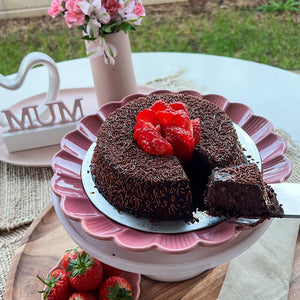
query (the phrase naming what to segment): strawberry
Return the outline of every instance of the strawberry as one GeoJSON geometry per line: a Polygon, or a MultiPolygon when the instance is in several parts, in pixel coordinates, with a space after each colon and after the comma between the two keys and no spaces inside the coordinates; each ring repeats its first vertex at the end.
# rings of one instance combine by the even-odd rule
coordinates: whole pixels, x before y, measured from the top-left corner
{"type": "Polygon", "coordinates": [[[195,140],[195,144],[198,144],[200,141],[200,121],[199,119],[195,119],[191,121],[193,130],[193,135],[195,140]]]}
{"type": "Polygon", "coordinates": [[[70,295],[71,295],[73,291],[72,287],[70,283],[69,277],[66,271],[62,269],[57,269],[52,272],[48,275],[46,281],[42,280],[39,276],[37,276],[40,281],[44,283],[47,287],[44,291],[39,291],[39,293],[44,293],[44,299],[51,300],[67,300],[70,295]]]}
{"type": "Polygon", "coordinates": [[[93,294],[89,292],[80,292],[76,291],[78,292],[73,293],[69,298],[68,300],[97,300],[97,297],[93,294]]]}
{"type": "Polygon", "coordinates": [[[186,162],[190,160],[193,154],[194,149],[195,145],[195,140],[191,132],[182,128],[177,127],[173,126],[174,127],[169,127],[165,129],[164,134],[165,139],[171,143],[174,149],[174,154],[178,157],[181,162],[186,162]]]}
{"type": "Polygon", "coordinates": [[[105,264],[102,261],[103,273],[103,278],[105,279],[112,276],[119,276],[121,272],[121,270],[109,265],[105,264]]]}
{"type": "Polygon", "coordinates": [[[169,107],[167,102],[164,100],[159,100],[157,101],[152,105],[150,109],[154,112],[156,113],[158,111],[163,111],[167,109],[169,107]]]}
{"type": "Polygon", "coordinates": [[[75,249],[67,250],[65,255],[63,256],[62,260],[62,264],[65,270],[66,269],[67,269],[69,261],[71,260],[69,259],[77,259],[78,253],[82,253],[83,251],[82,249],[76,248],[75,249]]]}
{"type": "Polygon", "coordinates": [[[158,119],[162,129],[163,129],[170,126],[174,126],[175,124],[174,112],[168,109],[169,110],[159,111],[154,114],[157,116],[157,120],[158,119]]]}
{"type": "Polygon", "coordinates": [[[152,134],[152,132],[146,132],[148,133],[144,133],[143,140],[142,138],[138,144],[138,145],[150,154],[155,155],[173,155],[174,153],[173,146],[166,140],[161,136],[152,134]]]}
{"type": "Polygon", "coordinates": [[[168,142],[161,136],[160,127],[154,127],[151,123],[140,120],[136,125],[135,127],[134,138],[137,142],[138,145],[148,153],[154,155],[172,155],[174,154],[172,145],[168,142]]]}
{"type": "Polygon", "coordinates": [[[182,110],[186,112],[187,113],[188,113],[188,109],[186,104],[184,102],[180,101],[179,101],[177,102],[176,102],[169,104],[169,107],[176,111],[182,110]]]}
{"type": "Polygon", "coordinates": [[[78,253],[77,259],[70,259],[67,270],[65,271],[70,272],[70,282],[73,288],[80,291],[90,291],[94,290],[98,288],[102,282],[103,278],[103,272],[102,263],[98,260],[92,257],[83,251],[82,253],[78,253]]]}
{"type": "Polygon", "coordinates": [[[147,132],[151,132],[156,135],[159,134],[161,134],[161,130],[160,125],[154,126],[152,123],[143,121],[144,120],[141,120],[135,125],[134,130],[134,137],[137,141],[141,138],[142,138],[144,133],[147,132]]]}
{"type": "Polygon", "coordinates": [[[130,285],[124,278],[117,276],[113,276],[108,278],[107,278],[102,284],[98,292],[98,296],[99,300],[105,300],[109,299],[114,300],[120,299],[118,300],[133,300],[132,293],[132,289],[130,285]]]}
{"type": "Polygon", "coordinates": [[[195,145],[200,142],[200,119],[191,120],[189,116],[187,105],[182,102],[176,102],[169,104],[163,100],[158,100],[149,109],[145,109],[139,113],[136,119],[137,123],[134,128],[134,138],[139,146],[148,153],[154,155],[171,155],[175,154],[180,160],[182,162],[186,162],[192,158],[195,145]]]}
{"type": "Polygon", "coordinates": [[[185,111],[181,110],[174,112],[174,117],[175,125],[178,127],[183,128],[191,132],[191,134],[193,129],[192,125],[192,122],[189,117],[189,116],[185,111]]]}
{"type": "Polygon", "coordinates": [[[142,120],[146,122],[149,122],[154,125],[154,126],[159,125],[159,121],[156,116],[154,112],[150,109],[144,109],[137,115],[136,119],[137,123],[139,120],[142,120]]]}

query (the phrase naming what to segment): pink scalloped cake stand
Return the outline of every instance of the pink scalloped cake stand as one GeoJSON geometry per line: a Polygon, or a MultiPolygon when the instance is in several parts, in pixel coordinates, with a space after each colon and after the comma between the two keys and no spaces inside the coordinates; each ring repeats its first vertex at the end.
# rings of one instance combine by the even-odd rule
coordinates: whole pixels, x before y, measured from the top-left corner
{"type": "MultiPolygon", "coordinates": [[[[126,251],[138,251],[142,252],[149,251],[154,249],[167,254],[179,254],[188,253],[200,247],[217,246],[233,241],[242,231],[255,231],[262,227],[267,228],[271,222],[265,221],[251,230],[246,226],[238,226],[232,222],[224,221],[210,228],[179,234],[146,233],[118,224],[104,215],[93,206],[84,190],[81,179],[81,170],[82,162],[90,146],[96,139],[97,133],[101,125],[111,112],[136,98],[145,95],[141,94],[126,96],[122,101],[108,103],[100,108],[97,114],[90,115],[82,119],[78,124],[76,130],[70,132],[61,140],[61,150],[53,157],[52,166],[54,173],[51,183],[52,190],[60,201],[60,209],[69,220],[78,222],[84,232],[95,239],[112,242],[126,251]]],[[[222,96],[212,94],[203,96],[208,100],[217,105],[228,114],[232,121],[242,128],[251,138],[260,153],[264,180],[268,183],[274,183],[283,182],[290,176],[292,169],[290,161],[285,157],[286,145],[282,137],[274,133],[273,125],[263,117],[256,116],[250,108],[240,103],[232,103],[222,96]]],[[[181,91],[184,93],[201,96],[197,91],[181,91]]],[[[170,91],[156,91],[152,93],[161,93],[170,91]]]]}

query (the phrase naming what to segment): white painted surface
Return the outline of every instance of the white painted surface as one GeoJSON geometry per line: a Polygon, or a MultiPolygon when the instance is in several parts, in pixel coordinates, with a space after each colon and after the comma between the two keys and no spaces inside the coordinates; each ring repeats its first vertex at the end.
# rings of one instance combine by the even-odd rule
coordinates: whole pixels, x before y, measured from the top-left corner
{"type": "MultiPolygon", "coordinates": [[[[138,85],[144,85],[150,81],[172,75],[180,70],[184,70],[182,78],[191,82],[200,93],[205,94],[213,93],[222,95],[232,102],[239,102],[249,106],[256,114],[264,117],[273,123],[274,127],[283,129],[290,134],[294,140],[300,141],[299,115],[300,111],[300,75],[281,69],[261,64],[238,59],[210,55],[179,53],[150,53],[133,53],[133,61],[138,85]]],[[[12,92],[0,88],[0,97],[5,100],[0,102],[0,110],[6,108],[11,104],[34,95],[44,93],[48,87],[48,75],[44,67],[34,69],[29,73],[23,86],[20,90],[12,92]]],[[[93,81],[88,58],[83,58],[59,63],[57,65],[61,81],[61,89],[87,87],[93,87],[93,81]]]]}

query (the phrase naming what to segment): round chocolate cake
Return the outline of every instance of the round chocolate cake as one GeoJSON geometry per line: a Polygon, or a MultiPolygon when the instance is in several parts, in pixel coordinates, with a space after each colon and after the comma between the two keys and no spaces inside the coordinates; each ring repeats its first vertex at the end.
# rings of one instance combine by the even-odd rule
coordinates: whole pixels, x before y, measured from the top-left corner
{"type": "Polygon", "coordinates": [[[192,221],[192,213],[196,208],[203,209],[203,194],[210,174],[213,168],[240,164],[245,162],[245,157],[239,145],[237,134],[229,117],[219,108],[205,99],[199,97],[183,94],[161,93],[163,94],[154,94],[136,99],[116,110],[108,117],[99,130],[91,165],[91,171],[97,188],[107,201],[120,210],[124,210],[137,216],[142,216],[154,220],[166,220],[183,219],[187,221],[192,221]],[[190,117],[200,119],[201,138],[200,143],[196,145],[191,160],[183,165],[176,156],[162,156],[149,154],[139,147],[133,137],[137,114],[144,109],[148,108],[161,98],[169,103],[181,101],[187,105],[190,117]]]}

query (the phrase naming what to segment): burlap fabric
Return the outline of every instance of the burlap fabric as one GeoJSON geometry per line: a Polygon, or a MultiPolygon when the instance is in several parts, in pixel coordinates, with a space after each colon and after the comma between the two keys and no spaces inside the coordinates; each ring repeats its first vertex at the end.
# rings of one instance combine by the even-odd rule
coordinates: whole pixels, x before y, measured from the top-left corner
{"type": "MultiPolygon", "coordinates": [[[[50,167],[46,168],[26,167],[16,166],[2,162],[0,162],[0,176],[1,181],[0,196],[0,210],[1,214],[0,223],[0,297],[3,299],[5,284],[10,265],[19,243],[28,227],[39,213],[52,201],[50,190],[50,181],[53,173],[50,167]]],[[[175,91],[186,89],[193,89],[195,88],[191,83],[184,80],[181,76],[185,70],[180,70],[179,72],[171,76],[146,83],[146,85],[159,89],[167,89],[175,91]]],[[[281,130],[277,130],[280,135],[284,137],[288,145],[287,155],[292,161],[294,168],[293,173],[289,180],[291,182],[300,182],[300,145],[292,141],[289,135],[285,132],[281,130]]],[[[290,256],[284,256],[290,258],[286,261],[290,269],[293,258],[293,247],[290,256]]],[[[229,279],[229,290],[227,282],[225,286],[225,295],[229,295],[232,293],[229,279]]],[[[240,270],[233,269],[233,280],[236,276],[241,277],[240,270]]],[[[288,282],[289,274],[287,269],[286,273],[285,282],[288,282]]],[[[292,236],[292,243],[296,239],[292,236]]],[[[296,225],[294,224],[294,230],[296,225]]]]}

